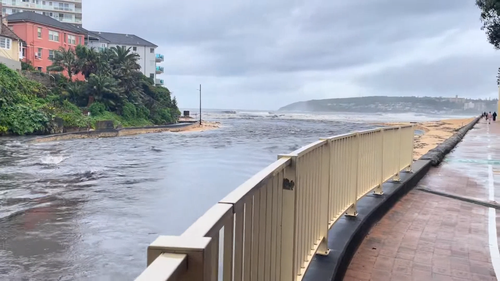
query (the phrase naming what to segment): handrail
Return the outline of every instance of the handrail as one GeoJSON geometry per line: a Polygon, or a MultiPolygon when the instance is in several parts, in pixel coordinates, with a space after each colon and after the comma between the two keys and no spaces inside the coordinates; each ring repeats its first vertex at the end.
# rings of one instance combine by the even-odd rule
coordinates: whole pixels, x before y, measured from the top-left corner
{"type": "Polygon", "coordinates": [[[231,192],[220,201],[220,203],[236,204],[238,202],[244,201],[248,195],[267,183],[269,179],[274,178],[276,171],[280,171],[290,164],[291,160],[289,159],[279,159],[273,163],[262,170],[231,192]]]}
{"type": "Polygon", "coordinates": [[[155,259],[153,263],[149,265],[148,270],[144,271],[136,280],[137,281],[162,280],[176,280],[182,276],[187,270],[187,254],[173,254],[163,253],[155,259]]]}
{"type": "Polygon", "coordinates": [[[135,280],[170,281],[174,280],[211,281],[219,280],[230,281],[261,281],[301,281],[314,255],[328,255],[328,231],[342,215],[357,216],[357,201],[371,192],[377,195],[383,194],[382,183],[391,179],[398,181],[401,171],[412,172],[414,132],[413,125],[396,127],[379,128],[324,138],[296,150],[292,153],[278,156],[278,160],[266,167],[230,193],[205,213],[180,236],[159,236],[148,248],[148,268],[135,280]]]}

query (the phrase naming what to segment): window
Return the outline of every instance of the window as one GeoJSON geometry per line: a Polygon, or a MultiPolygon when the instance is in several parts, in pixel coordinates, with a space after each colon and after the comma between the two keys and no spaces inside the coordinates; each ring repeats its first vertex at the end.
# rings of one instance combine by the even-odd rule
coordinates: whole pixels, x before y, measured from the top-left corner
{"type": "Polygon", "coordinates": [[[52,2],[49,2],[49,6],[52,6],[52,2]]]}
{"type": "Polygon", "coordinates": [[[49,30],[49,40],[59,42],[59,32],[49,30]]]}
{"type": "Polygon", "coordinates": [[[41,59],[42,57],[42,48],[38,48],[38,50],[36,54],[35,53],[35,58],[37,59],[41,59]]]}
{"type": "Polygon", "coordinates": [[[152,72],[150,75],[151,80],[152,79],[154,79],[154,74],[152,72]]]}
{"type": "Polygon", "coordinates": [[[150,48],[150,53],[154,53],[154,48],[150,48]]]}
{"type": "Polygon", "coordinates": [[[68,43],[71,44],[76,45],[76,37],[73,35],[68,35],[68,43]]]}
{"type": "Polygon", "coordinates": [[[43,28],[39,27],[37,29],[38,34],[38,38],[42,38],[42,29],[43,28]]]}
{"type": "Polygon", "coordinates": [[[37,67],[38,71],[42,72],[40,71],[42,71],[42,67],[37,67]]]}
{"type": "Polygon", "coordinates": [[[42,1],[42,5],[46,5],[46,1],[42,1]]]}
{"type": "Polygon", "coordinates": [[[55,58],[54,57],[54,50],[49,50],[49,54],[48,58],[51,59],[55,58]]]}
{"type": "Polygon", "coordinates": [[[82,39],[79,35],[78,40],[78,44],[81,45],[81,39],[82,39]]]}
{"type": "Polygon", "coordinates": [[[12,0],[12,5],[16,5],[16,0],[12,0]]]}
{"type": "Polygon", "coordinates": [[[137,47],[133,47],[133,51],[137,51],[137,47]]]}
{"type": "Polygon", "coordinates": [[[3,37],[0,37],[0,48],[5,49],[9,49],[10,51],[11,47],[11,39],[3,37]]]}

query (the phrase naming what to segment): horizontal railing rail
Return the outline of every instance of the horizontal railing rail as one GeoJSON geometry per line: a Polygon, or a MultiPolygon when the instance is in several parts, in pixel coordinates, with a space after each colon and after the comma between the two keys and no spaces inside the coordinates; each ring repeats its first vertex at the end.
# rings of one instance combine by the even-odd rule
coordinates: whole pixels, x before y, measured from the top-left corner
{"type": "Polygon", "coordinates": [[[378,195],[383,194],[382,184],[388,180],[400,181],[400,171],[412,172],[414,131],[413,126],[404,126],[369,130],[325,138],[305,146],[289,154],[279,155],[277,160],[241,185],[216,204],[179,236],[159,236],[147,249],[147,268],[136,280],[141,281],[145,280],[236,281],[293,281],[302,279],[314,255],[328,255],[328,231],[342,215],[357,216],[357,201],[371,192],[378,195]]]}

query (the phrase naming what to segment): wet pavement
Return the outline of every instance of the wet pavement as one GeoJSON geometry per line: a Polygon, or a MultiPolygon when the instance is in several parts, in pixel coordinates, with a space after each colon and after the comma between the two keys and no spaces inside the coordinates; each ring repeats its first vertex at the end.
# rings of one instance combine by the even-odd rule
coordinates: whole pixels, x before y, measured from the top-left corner
{"type": "Polygon", "coordinates": [[[496,210],[480,204],[467,202],[460,198],[473,199],[481,202],[496,203],[500,198],[500,123],[486,124],[482,119],[465,137],[462,141],[440,166],[432,169],[416,188],[398,202],[368,234],[357,251],[346,273],[344,281],[363,280],[383,281],[428,280],[498,280],[496,276],[500,276],[500,256],[498,246],[498,237],[500,220],[496,210]],[[420,187],[460,197],[457,199],[429,193],[419,190],[420,187]]]}

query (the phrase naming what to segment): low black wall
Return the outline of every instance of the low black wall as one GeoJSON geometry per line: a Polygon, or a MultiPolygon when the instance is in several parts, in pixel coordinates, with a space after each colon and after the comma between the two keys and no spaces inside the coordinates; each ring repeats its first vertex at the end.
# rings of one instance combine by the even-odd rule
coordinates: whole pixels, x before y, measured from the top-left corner
{"type": "Polygon", "coordinates": [[[376,223],[403,197],[417,185],[420,180],[424,177],[431,167],[439,164],[442,160],[462,139],[465,135],[481,118],[476,118],[472,122],[458,130],[453,136],[415,162],[413,165],[413,173],[401,173],[401,182],[387,182],[383,184],[384,195],[378,195],[370,194],[360,199],[357,205],[358,215],[355,217],[349,217],[343,216],[333,225],[328,234],[328,246],[330,250],[329,255],[325,256],[315,255],[302,281],[342,281],[350,263],[358,248],[372,227],[376,223]]]}
{"type": "Polygon", "coordinates": [[[401,182],[387,182],[383,184],[384,195],[370,194],[360,199],[357,204],[358,215],[355,217],[349,217],[343,216],[333,225],[328,234],[328,246],[330,250],[329,255],[325,256],[315,255],[304,277],[303,281],[342,281],[351,261],[359,246],[374,224],[378,222],[393,206],[397,202],[411,190],[415,187],[420,180],[425,176],[431,166],[430,161],[424,160],[417,160],[413,166],[413,173],[401,173],[401,182]]]}
{"type": "Polygon", "coordinates": [[[454,149],[456,145],[460,142],[470,129],[474,127],[481,118],[478,117],[472,121],[472,122],[458,130],[455,134],[436,147],[436,148],[432,149],[420,158],[422,160],[429,160],[433,166],[438,166],[442,162],[446,155],[454,149]]]}

